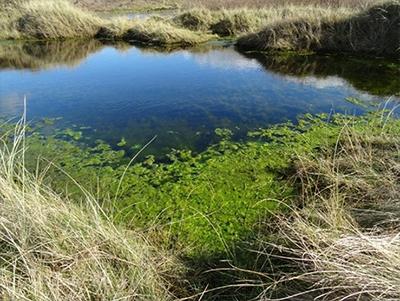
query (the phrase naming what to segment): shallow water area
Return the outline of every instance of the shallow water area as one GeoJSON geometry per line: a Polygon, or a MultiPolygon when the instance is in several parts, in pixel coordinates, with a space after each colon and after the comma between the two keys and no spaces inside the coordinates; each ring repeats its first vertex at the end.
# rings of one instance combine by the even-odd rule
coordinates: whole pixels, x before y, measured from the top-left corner
{"type": "Polygon", "coordinates": [[[95,40],[90,41],[39,42],[6,42],[0,44],[0,116],[7,118],[18,116],[22,113],[24,94],[28,100],[28,119],[32,122],[50,118],[58,118],[54,126],[83,132],[82,137],[89,143],[98,139],[104,140],[116,147],[122,138],[125,142],[122,148],[133,151],[140,148],[153,137],[158,136],[146,151],[163,156],[172,149],[183,149],[201,150],[216,141],[215,128],[230,128],[238,139],[245,137],[248,131],[289,120],[294,120],[305,113],[321,113],[344,112],[350,114],[361,114],[400,92],[400,82],[397,62],[378,60],[325,56],[285,56],[275,57],[262,54],[241,54],[232,47],[217,42],[190,49],[166,50],[142,48],[126,44],[107,45],[95,40]]]}
{"type": "Polygon", "coordinates": [[[177,10],[175,9],[165,9],[163,10],[158,10],[146,12],[124,11],[101,12],[96,13],[101,17],[110,19],[117,18],[125,18],[129,20],[146,20],[153,17],[172,17],[177,14],[177,10]]]}

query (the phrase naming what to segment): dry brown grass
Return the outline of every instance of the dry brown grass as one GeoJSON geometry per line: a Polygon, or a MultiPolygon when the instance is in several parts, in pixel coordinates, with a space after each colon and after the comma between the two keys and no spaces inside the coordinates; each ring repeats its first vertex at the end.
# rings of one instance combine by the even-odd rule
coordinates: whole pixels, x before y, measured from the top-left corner
{"type": "Polygon", "coordinates": [[[80,204],[62,198],[44,185],[41,181],[42,177],[33,177],[26,172],[23,165],[23,127],[18,127],[16,131],[2,137],[0,151],[0,201],[1,205],[0,216],[0,296],[1,300],[126,300],[172,300],[168,284],[164,275],[178,275],[178,270],[174,259],[156,250],[139,231],[128,230],[114,226],[103,213],[96,201],[90,194],[84,193],[85,197],[80,204]],[[14,143],[10,145],[6,142],[10,136],[14,138],[14,143]]]}
{"type": "Polygon", "coordinates": [[[102,39],[122,40],[146,43],[146,44],[167,45],[174,45],[185,46],[198,44],[213,38],[213,36],[203,32],[192,31],[184,28],[179,28],[168,20],[162,19],[152,18],[148,20],[129,20],[126,18],[121,18],[103,19],[73,6],[65,0],[29,0],[23,1],[19,0],[8,5],[0,15],[0,30],[1,28],[0,39],[38,39],[42,40],[76,38],[91,38],[96,37],[102,39]]]}
{"type": "Polygon", "coordinates": [[[373,0],[152,0],[148,1],[140,0],[78,0],[74,2],[79,6],[93,10],[98,10],[102,11],[107,10],[136,10],[140,11],[147,10],[152,10],[178,8],[182,9],[205,8],[214,10],[221,9],[254,8],[266,8],[290,5],[307,5],[337,7],[349,6],[350,7],[356,7],[368,4],[373,2],[373,0]]]}
{"type": "Polygon", "coordinates": [[[28,0],[24,1],[20,0],[16,1],[7,2],[7,7],[3,2],[2,6],[6,7],[0,11],[0,39],[55,39],[94,36],[102,20],[89,13],[76,8],[67,1],[59,0],[48,0],[32,1],[28,0]]]}
{"type": "Polygon", "coordinates": [[[350,123],[343,128],[334,149],[325,151],[313,158],[303,157],[298,159],[296,178],[302,185],[302,194],[299,205],[291,209],[291,214],[278,217],[278,235],[280,243],[263,242],[259,254],[280,263],[286,270],[280,270],[276,265],[266,277],[276,281],[266,283],[264,292],[259,296],[259,300],[396,300],[400,294],[400,142],[398,134],[399,125],[397,121],[384,121],[380,124],[370,124],[375,130],[356,130],[350,123]]]}
{"type": "Polygon", "coordinates": [[[167,22],[153,20],[149,20],[144,22],[138,22],[125,32],[122,36],[123,40],[131,42],[140,42],[149,45],[168,45],[191,46],[205,42],[215,37],[206,33],[196,32],[183,28],[179,28],[167,22]]]}
{"type": "Polygon", "coordinates": [[[257,33],[253,33],[238,40],[238,47],[245,50],[277,51],[317,51],[348,52],[367,53],[383,55],[395,55],[399,52],[400,46],[400,2],[396,1],[389,1],[369,8],[365,11],[356,14],[344,15],[339,14],[316,18],[312,16],[304,18],[297,18],[287,21],[281,21],[269,25],[264,29],[257,33]]]}
{"type": "Polygon", "coordinates": [[[357,10],[351,10],[345,7],[338,8],[307,6],[300,6],[288,5],[261,9],[251,9],[245,8],[213,11],[206,9],[196,9],[190,10],[179,15],[174,18],[174,22],[182,27],[194,30],[207,30],[222,36],[229,36],[258,31],[264,27],[269,26],[278,22],[286,21],[290,22],[298,19],[317,20],[323,19],[336,20],[350,16],[357,12],[357,10]]]}
{"type": "Polygon", "coordinates": [[[0,14],[0,39],[43,39],[93,38],[131,41],[154,45],[192,46],[214,38],[211,34],[222,36],[236,36],[248,33],[253,33],[238,40],[238,47],[247,50],[299,50],[369,52],[376,54],[393,55],[398,49],[399,31],[398,24],[399,6],[398,1],[370,8],[367,12],[362,12],[360,7],[350,8],[346,6],[334,7],[330,6],[298,5],[288,4],[260,9],[250,9],[246,8],[217,10],[195,9],[182,13],[173,18],[153,17],[146,20],[129,20],[125,18],[104,19],[75,7],[65,0],[16,0],[9,2],[1,2],[2,10],[0,14]],[[254,34],[262,28],[266,29],[254,34]]]}

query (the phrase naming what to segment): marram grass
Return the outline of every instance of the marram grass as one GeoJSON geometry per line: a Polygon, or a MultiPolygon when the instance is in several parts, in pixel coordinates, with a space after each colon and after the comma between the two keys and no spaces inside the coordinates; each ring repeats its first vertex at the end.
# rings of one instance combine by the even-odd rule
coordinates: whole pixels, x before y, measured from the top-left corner
{"type": "Polygon", "coordinates": [[[45,0],[29,0],[25,1],[18,1],[7,4],[1,3],[0,22],[0,39],[37,39],[42,40],[76,38],[93,38],[123,40],[161,45],[177,44],[182,45],[194,45],[208,40],[213,37],[207,34],[193,31],[175,26],[172,22],[154,19],[150,20],[130,20],[122,18],[104,19],[75,7],[69,2],[65,0],[57,0],[53,1],[45,0]]]}
{"type": "Polygon", "coordinates": [[[0,150],[0,201],[1,205],[0,216],[0,296],[1,300],[122,300],[171,300],[172,297],[168,291],[170,286],[164,275],[178,275],[173,258],[155,250],[139,231],[128,230],[114,226],[103,213],[95,199],[87,193],[81,204],[74,203],[70,200],[62,198],[44,185],[39,177],[33,177],[26,172],[23,165],[24,149],[23,128],[19,127],[14,133],[6,133],[14,137],[14,144],[10,145],[2,139],[0,150]]]}
{"type": "Polygon", "coordinates": [[[291,20],[284,20],[267,25],[261,31],[244,36],[238,40],[237,45],[240,49],[247,50],[270,51],[301,51],[332,52],[348,52],[373,54],[394,56],[399,54],[400,48],[400,1],[387,1],[368,8],[365,10],[349,14],[336,14],[317,17],[313,16],[300,16],[291,20]]]}
{"type": "Polygon", "coordinates": [[[382,113],[381,118],[375,117],[363,121],[348,121],[342,128],[338,135],[336,144],[313,155],[301,155],[297,157],[294,170],[295,179],[300,185],[299,195],[293,204],[284,204],[290,209],[284,214],[277,214],[273,225],[265,223],[265,227],[270,229],[274,228],[276,239],[261,237],[257,258],[266,260],[264,267],[272,263],[276,263],[266,271],[254,271],[255,276],[263,275],[263,292],[258,296],[258,301],[277,300],[378,300],[384,301],[396,300],[400,294],[400,239],[399,224],[400,156],[399,121],[382,113]]]}
{"type": "Polygon", "coordinates": [[[306,5],[295,5],[289,4],[257,9],[244,8],[212,10],[200,8],[183,12],[172,18],[153,17],[148,20],[129,20],[125,18],[105,19],[76,7],[66,0],[25,0],[4,1],[0,3],[0,39],[42,39],[93,38],[116,40],[124,40],[162,46],[167,45],[190,46],[202,43],[209,40],[227,36],[240,37],[237,44],[242,50],[286,50],[367,52],[372,54],[393,55],[399,51],[399,0],[381,2],[372,7],[362,6],[350,8],[346,6],[306,5]]]}

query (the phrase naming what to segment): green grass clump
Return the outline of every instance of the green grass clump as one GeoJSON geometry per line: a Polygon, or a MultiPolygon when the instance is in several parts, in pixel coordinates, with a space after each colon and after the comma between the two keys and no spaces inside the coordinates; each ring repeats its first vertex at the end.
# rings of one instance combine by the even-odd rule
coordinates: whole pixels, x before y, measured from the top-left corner
{"type": "Polygon", "coordinates": [[[399,27],[400,11],[400,5],[398,1],[389,1],[369,8],[365,11],[355,14],[333,18],[324,17],[316,18],[304,17],[286,21],[282,21],[271,24],[259,32],[248,35],[240,38],[237,43],[238,47],[244,50],[279,51],[316,51],[347,52],[366,53],[382,55],[395,55],[399,52],[400,39],[399,41],[400,31],[399,27]]]}
{"type": "Polygon", "coordinates": [[[0,299],[5,300],[112,300],[120,299],[129,300],[172,300],[169,290],[170,286],[166,278],[167,274],[171,275],[178,273],[177,265],[172,257],[157,250],[147,241],[142,233],[113,225],[100,207],[98,202],[89,194],[82,190],[82,203],[75,203],[66,198],[62,198],[43,183],[40,176],[34,177],[25,170],[23,142],[24,128],[17,127],[16,131],[8,132],[1,138],[0,157],[0,198],[1,202],[0,223],[0,243],[1,247],[0,264],[0,299]],[[11,135],[14,142],[9,144],[8,139],[11,135]]]}

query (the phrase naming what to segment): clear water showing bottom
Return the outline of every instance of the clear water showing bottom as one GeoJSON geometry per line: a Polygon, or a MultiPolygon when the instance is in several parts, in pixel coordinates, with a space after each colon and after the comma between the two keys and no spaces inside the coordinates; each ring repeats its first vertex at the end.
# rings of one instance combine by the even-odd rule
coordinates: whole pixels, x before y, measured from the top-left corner
{"type": "Polygon", "coordinates": [[[344,112],[351,114],[363,113],[365,107],[345,99],[349,97],[358,98],[368,104],[379,103],[400,92],[398,62],[379,59],[371,60],[347,57],[315,56],[286,56],[274,57],[263,54],[241,54],[232,47],[216,43],[192,49],[170,51],[140,48],[125,44],[105,45],[98,41],[66,41],[62,42],[20,43],[0,43],[0,117],[14,117],[21,114],[24,94],[28,100],[28,118],[33,121],[45,118],[63,118],[56,123],[61,127],[82,130],[88,139],[102,139],[115,145],[123,138],[127,141],[127,147],[139,148],[157,134],[157,138],[148,151],[158,154],[166,154],[171,148],[200,150],[215,142],[215,128],[230,128],[240,137],[250,130],[289,120],[293,120],[305,113],[317,113],[344,112]]]}

